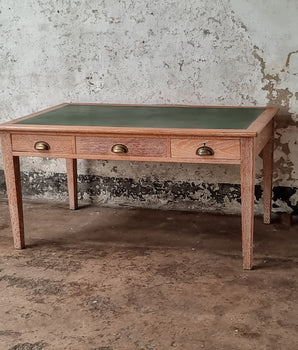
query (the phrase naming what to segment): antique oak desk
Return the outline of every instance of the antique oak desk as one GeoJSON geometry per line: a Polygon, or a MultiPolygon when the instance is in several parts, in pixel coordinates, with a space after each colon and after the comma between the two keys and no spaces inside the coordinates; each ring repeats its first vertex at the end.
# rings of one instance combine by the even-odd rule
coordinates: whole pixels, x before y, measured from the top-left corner
{"type": "Polygon", "coordinates": [[[25,248],[22,202],[19,159],[20,156],[27,156],[65,158],[67,171],[70,208],[77,209],[77,159],[93,159],[143,161],[201,163],[240,164],[241,180],[242,243],[243,269],[252,269],[253,249],[254,202],[255,158],[260,154],[263,159],[263,185],[264,223],[270,223],[272,185],[273,141],[273,118],[279,108],[255,108],[183,106],[154,106],[83,104],[63,104],[34,114],[2,124],[0,128],[4,167],[14,243],[15,248],[25,248]]]}

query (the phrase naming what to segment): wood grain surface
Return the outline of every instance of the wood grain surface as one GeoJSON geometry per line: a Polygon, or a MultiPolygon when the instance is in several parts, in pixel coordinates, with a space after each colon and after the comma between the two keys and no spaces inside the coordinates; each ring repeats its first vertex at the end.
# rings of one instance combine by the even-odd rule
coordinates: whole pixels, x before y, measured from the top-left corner
{"type": "Polygon", "coordinates": [[[5,134],[1,136],[1,141],[3,160],[7,192],[8,199],[12,230],[14,242],[14,248],[20,249],[25,247],[23,215],[21,186],[19,157],[13,156],[12,151],[10,134],[5,134]]]}
{"type": "Polygon", "coordinates": [[[261,154],[263,159],[263,205],[264,211],[263,220],[265,224],[270,224],[271,220],[272,202],[272,187],[273,165],[273,153],[274,145],[273,130],[272,128],[271,136],[269,140],[263,149],[261,154]]]}
{"type": "Polygon", "coordinates": [[[272,137],[274,127],[272,119],[257,135],[256,140],[256,146],[255,150],[256,152],[256,156],[260,154],[264,147],[267,143],[272,137]]]}
{"type": "Polygon", "coordinates": [[[235,139],[225,139],[203,138],[198,138],[192,139],[183,138],[179,139],[171,139],[171,153],[172,157],[187,158],[196,159],[200,158],[211,159],[240,159],[240,144],[239,140],[235,139]],[[214,150],[214,155],[210,156],[200,156],[196,155],[196,150],[206,142],[206,146],[210,147],[214,150]]]}
{"type": "Polygon", "coordinates": [[[254,215],[254,200],[255,172],[255,138],[242,138],[241,141],[241,210],[242,232],[242,243],[243,265],[243,269],[251,269],[253,262],[253,237],[254,215]]]}
{"type": "Polygon", "coordinates": [[[120,137],[76,137],[76,148],[78,154],[97,154],[98,156],[103,155],[107,155],[121,157],[131,156],[138,157],[167,157],[167,138],[138,138],[124,137],[118,136],[120,137]],[[128,148],[128,152],[123,154],[114,154],[111,150],[114,144],[123,144],[128,148]]]}
{"type": "Polygon", "coordinates": [[[13,151],[24,152],[31,152],[44,154],[45,157],[52,154],[69,154],[73,153],[73,149],[72,136],[43,135],[45,134],[21,134],[23,135],[12,134],[12,147],[13,151]],[[34,148],[35,142],[43,141],[48,143],[50,145],[50,149],[45,151],[35,150],[34,148]]]}
{"type": "Polygon", "coordinates": [[[71,210],[75,210],[78,208],[77,187],[77,159],[66,159],[67,180],[68,185],[69,203],[69,207],[71,210]]]}

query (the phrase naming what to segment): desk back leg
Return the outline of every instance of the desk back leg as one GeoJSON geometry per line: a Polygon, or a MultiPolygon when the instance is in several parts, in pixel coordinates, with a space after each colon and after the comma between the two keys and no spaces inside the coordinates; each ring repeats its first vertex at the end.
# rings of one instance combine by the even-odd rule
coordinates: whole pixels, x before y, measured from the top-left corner
{"type": "Polygon", "coordinates": [[[13,235],[14,243],[14,248],[19,249],[25,248],[23,215],[22,198],[19,157],[13,156],[11,143],[11,139],[10,134],[5,134],[1,136],[1,141],[3,160],[5,176],[7,192],[10,215],[12,231],[13,235]]]}
{"type": "Polygon", "coordinates": [[[66,159],[67,180],[68,184],[69,202],[69,206],[71,210],[75,210],[78,208],[77,189],[77,159],[66,159]]]}
{"type": "Polygon", "coordinates": [[[254,198],[255,176],[255,138],[242,138],[241,141],[241,203],[242,239],[243,269],[251,269],[253,261],[253,240],[254,218],[254,198]]]}
{"type": "Polygon", "coordinates": [[[270,224],[271,220],[272,198],[272,186],[273,164],[273,151],[274,145],[273,134],[272,137],[265,146],[262,151],[261,155],[263,159],[263,201],[264,213],[263,220],[265,224],[270,224]]]}

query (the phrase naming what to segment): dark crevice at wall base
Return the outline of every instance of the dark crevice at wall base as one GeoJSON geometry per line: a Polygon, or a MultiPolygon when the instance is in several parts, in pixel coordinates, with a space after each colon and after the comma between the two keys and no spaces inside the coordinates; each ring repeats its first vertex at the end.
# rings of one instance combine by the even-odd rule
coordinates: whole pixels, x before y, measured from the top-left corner
{"type": "MultiPolygon", "coordinates": [[[[214,184],[187,182],[160,181],[148,179],[141,179],[137,180],[128,178],[104,177],[93,175],[78,175],[78,196],[80,200],[87,200],[91,202],[100,202],[109,205],[116,205],[139,206],[183,210],[187,209],[192,210],[212,211],[219,210],[224,213],[239,212],[241,199],[240,185],[222,183],[214,184]]],[[[22,189],[24,198],[29,198],[66,199],[67,195],[67,178],[65,173],[50,174],[41,172],[39,173],[32,172],[28,173],[22,173],[22,189]]],[[[273,190],[273,208],[275,212],[286,212],[298,215],[297,189],[283,186],[276,186],[273,190]]],[[[6,197],[6,191],[3,170],[0,170],[0,197],[6,197]]],[[[255,186],[255,203],[259,205],[262,197],[262,190],[261,186],[255,186]]]]}

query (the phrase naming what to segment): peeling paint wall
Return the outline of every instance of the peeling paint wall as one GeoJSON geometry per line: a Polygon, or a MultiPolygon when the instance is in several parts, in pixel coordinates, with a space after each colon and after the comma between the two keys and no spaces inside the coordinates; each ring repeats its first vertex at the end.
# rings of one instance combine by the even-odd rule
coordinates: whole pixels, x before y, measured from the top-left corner
{"type": "MultiPolygon", "coordinates": [[[[274,181],[275,211],[297,212],[298,162],[297,132],[298,118],[298,45],[297,41],[298,23],[296,18],[298,4],[295,0],[281,1],[234,0],[208,1],[191,0],[187,1],[127,0],[77,1],[29,0],[25,2],[9,0],[0,2],[0,93],[2,105],[0,116],[0,123],[65,101],[80,102],[227,105],[263,105],[282,106],[281,111],[276,120],[274,181]]],[[[233,166],[91,161],[81,160],[79,166],[81,199],[100,201],[109,205],[125,205],[208,210],[221,208],[225,213],[240,212],[239,183],[239,170],[237,166],[233,166]],[[158,186],[159,190],[152,188],[139,196],[133,189],[135,185],[141,187],[144,182],[146,187],[158,186]],[[125,183],[127,190],[114,197],[116,187],[125,183]],[[103,186],[104,190],[100,191],[98,186],[103,186]]],[[[66,200],[66,187],[59,185],[65,171],[64,160],[31,159],[22,159],[23,186],[26,197],[66,200]],[[48,187],[40,185],[40,190],[36,192],[37,181],[52,177],[58,179],[48,187]]],[[[258,159],[256,183],[261,186],[262,164],[258,159]]],[[[261,187],[260,194],[256,196],[257,212],[261,212],[261,187]]],[[[0,170],[0,193],[4,194],[3,174],[0,170]]],[[[4,168],[0,160],[0,169],[4,168]]]]}

